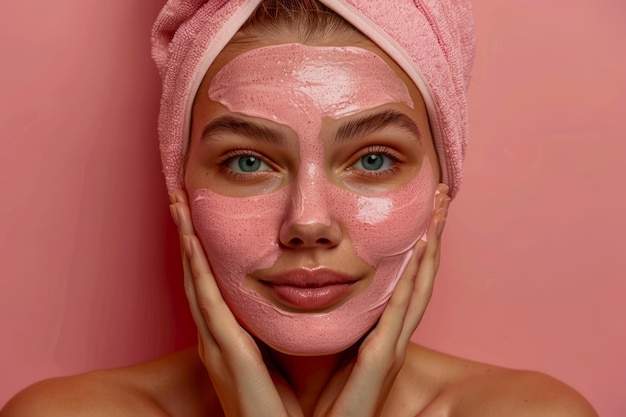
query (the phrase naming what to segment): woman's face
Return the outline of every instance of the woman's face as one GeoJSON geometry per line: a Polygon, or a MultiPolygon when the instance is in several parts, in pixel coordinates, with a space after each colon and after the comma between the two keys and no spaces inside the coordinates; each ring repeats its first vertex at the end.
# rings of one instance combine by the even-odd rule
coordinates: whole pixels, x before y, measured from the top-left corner
{"type": "Polygon", "coordinates": [[[424,234],[431,214],[439,172],[423,101],[417,89],[401,70],[375,46],[343,47],[282,44],[237,50],[227,47],[207,73],[194,103],[191,139],[186,163],[185,182],[191,205],[193,222],[225,301],[243,326],[270,347],[285,353],[308,355],[330,354],[349,348],[373,326],[384,309],[414,244],[424,234]]]}

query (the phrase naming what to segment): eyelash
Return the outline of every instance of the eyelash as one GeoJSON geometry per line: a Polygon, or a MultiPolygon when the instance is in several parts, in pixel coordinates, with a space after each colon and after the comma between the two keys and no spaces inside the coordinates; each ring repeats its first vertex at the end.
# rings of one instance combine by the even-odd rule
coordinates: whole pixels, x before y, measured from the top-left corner
{"type": "MultiPolygon", "coordinates": [[[[398,164],[402,161],[399,153],[388,147],[379,145],[373,145],[359,151],[346,170],[357,175],[369,178],[378,178],[396,174],[399,170],[398,164]],[[358,169],[352,167],[361,158],[370,154],[383,155],[391,160],[392,166],[386,169],[373,171],[358,169]]],[[[234,158],[249,156],[255,157],[260,159],[266,164],[271,167],[272,165],[263,155],[253,149],[248,148],[244,149],[238,149],[232,150],[222,156],[218,161],[221,171],[235,180],[247,180],[266,171],[252,172],[245,173],[234,171],[228,167],[234,158]]]]}
{"type": "Polygon", "coordinates": [[[259,159],[269,166],[273,166],[263,155],[253,149],[247,148],[245,149],[237,149],[230,151],[225,154],[218,160],[218,164],[222,172],[234,179],[248,180],[252,177],[267,171],[249,172],[246,173],[234,171],[228,167],[234,158],[250,156],[259,159]]]}
{"type": "Polygon", "coordinates": [[[376,145],[360,150],[347,169],[352,172],[358,171],[358,175],[366,177],[382,177],[395,174],[399,171],[398,163],[402,162],[400,154],[391,148],[379,145],[376,145]],[[374,171],[356,169],[352,169],[354,164],[363,157],[370,154],[381,155],[390,159],[393,165],[387,169],[374,171]]]}

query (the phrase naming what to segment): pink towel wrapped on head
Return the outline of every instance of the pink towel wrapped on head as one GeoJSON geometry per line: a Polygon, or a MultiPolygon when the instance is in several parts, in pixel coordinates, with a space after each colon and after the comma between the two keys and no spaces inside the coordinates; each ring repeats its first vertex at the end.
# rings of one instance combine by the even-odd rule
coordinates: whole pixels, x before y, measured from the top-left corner
{"type": "MultiPolygon", "coordinates": [[[[395,0],[389,3],[378,0],[319,0],[362,32],[398,63],[419,89],[425,102],[442,172],[442,182],[449,184],[451,197],[456,194],[461,183],[463,161],[468,138],[466,94],[474,56],[474,39],[472,14],[469,0],[395,0]]],[[[169,0],[159,15],[153,29],[153,54],[163,81],[163,90],[159,120],[159,131],[162,161],[168,190],[183,188],[182,166],[188,140],[192,104],[199,85],[212,62],[261,2],[260,0],[169,0]]]]}

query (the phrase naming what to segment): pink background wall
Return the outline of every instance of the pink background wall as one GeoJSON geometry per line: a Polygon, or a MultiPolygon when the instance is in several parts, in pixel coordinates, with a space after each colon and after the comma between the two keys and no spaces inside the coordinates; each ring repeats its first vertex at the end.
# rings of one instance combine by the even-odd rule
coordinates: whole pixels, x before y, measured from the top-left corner
{"type": "MultiPolygon", "coordinates": [[[[622,234],[626,233],[626,199],[622,181],[626,173],[626,50],[623,46],[625,2],[571,0],[566,8],[537,0],[514,2],[479,0],[475,2],[479,41],[478,62],[471,92],[473,140],[468,154],[465,186],[453,207],[446,233],[443,264],[432,304],[415,340],[454,354],[512,367],[543,370],[567,382],[586,395],[604,417],[626,416],[626,334],[625,327],[626,259],[622,234]]],[[[106,1],[50,0],[6,3],[0,16],[0,133],[0,187],[3,191],[0,203],[0,405],[23,386],[46,377],[127,364],[164,354],[189,343],[193,339],[179,278],[174,231],[171,226],[159,167],[155,130],[159,91],[158,79],[149,56],[149,29],[161,2],[114,0],[106,1]]]]}

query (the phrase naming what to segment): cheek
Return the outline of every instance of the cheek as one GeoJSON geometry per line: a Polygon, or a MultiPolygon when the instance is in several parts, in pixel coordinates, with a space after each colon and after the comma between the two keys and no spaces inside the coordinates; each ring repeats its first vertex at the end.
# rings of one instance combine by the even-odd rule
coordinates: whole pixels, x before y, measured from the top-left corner
{"type": "Polygon", "coordinates": [[[351,214],[342,219],[351,237],[357,255],[374,268],[379,268],[387,259],[398,263],[399,256],[407,252],[425,234],[432,212],[436,187],[436,183],[429,160],[425,158],[424,163],[419,173],[404,187],[382,197],[359,197],[351,214]]]}
{"type": "MultiPolygon", "coordinates": [[[[290,218],[289,207],[292,195],[299,192],[291,187],[286,187],[276,192],[248,198],[229,197],[218,194],[206,189],[198,189],[192,197],[192,217],[195,229],[202,243],[218,281],[227,276],[238,275],[237,281],[242,282],[245,275],[257,270],[271,267],[280,255],[279,232],[286,218],[290,218]]],[[[326,183],[325,189],[315,190],[326,195],[326,211],[344,227],[357,255],[374,268],[378,268],[388,260],[397,260],[410,249],[425,232],[432,212],[436,185],[430,164],[426,158],[421,170],[406,186],[382,197],[364,197],[326,183]]]]}
{"type": "Polygon", "coordinates": [[[268,268],[275,263],[279,255],[278,238],[277,232],[280,227],[286,191],[282,190],[274,193],[248,198],[229,197],[217,194],[207,189],[197,189],[192,198],[192,218],[195,229],[200,239],[218,281],[235,274],[239,277],[237,281],[243,281],[243,276],[257,269],[268,268]]]}

